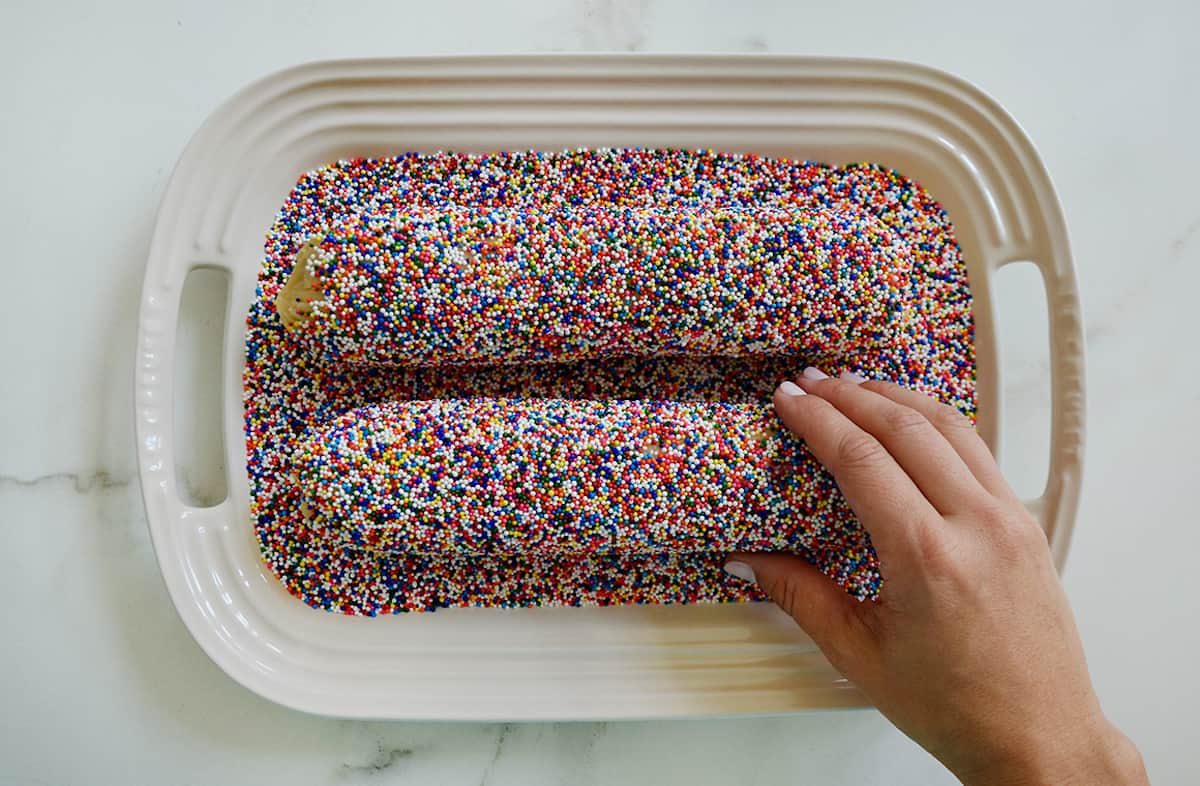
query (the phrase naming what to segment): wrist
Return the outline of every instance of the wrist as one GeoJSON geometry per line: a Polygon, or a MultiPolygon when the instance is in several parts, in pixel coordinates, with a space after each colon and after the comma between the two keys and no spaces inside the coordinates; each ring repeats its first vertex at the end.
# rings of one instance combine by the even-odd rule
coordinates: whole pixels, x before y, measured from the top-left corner
{"type": "Polygon", "coordinates": [[[1071,786],[1076,783],[1091,786],[1147,786],[1149,782],[1140,752],[1124,734],[1104,718],[1097,723],[1058,738],[1048,740],[1042,745],[1028,747],[974,773],[958,775],[966,786],[1071,786]]]}

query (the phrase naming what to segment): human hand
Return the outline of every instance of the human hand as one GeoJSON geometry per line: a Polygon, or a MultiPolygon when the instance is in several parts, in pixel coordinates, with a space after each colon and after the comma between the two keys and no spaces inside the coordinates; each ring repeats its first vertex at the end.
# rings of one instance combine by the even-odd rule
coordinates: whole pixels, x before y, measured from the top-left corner
{"type": "Polygon", "coordinates": [[[857,602],[802,558],[785,554],[731,554],[725,570],[742,579],[753,580],[809,634],[833,665],[873,700],[881,712],[967,784],[1147,784],[1139,751],[1103,716],[1088,673],[1080,640],[1043,532],[1013,492],[969,420],[950,407],[890,383],[862,380],[850,375],[834,380],[811,367],[794,383],[785,381],[775,393],[774,405],[782,424],[802,440],[835,478],[845,498],[871,536],[886,580],[878,601],[857,602]]]}

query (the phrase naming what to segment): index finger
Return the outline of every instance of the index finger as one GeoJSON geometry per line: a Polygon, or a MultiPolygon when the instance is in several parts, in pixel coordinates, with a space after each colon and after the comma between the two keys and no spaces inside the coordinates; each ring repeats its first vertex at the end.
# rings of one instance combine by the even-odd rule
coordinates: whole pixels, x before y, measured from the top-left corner
{"type": "Polygon", "coordinates": [[[876,439],[819,396],[806,394],[792,383],[785,383],[774,393],[774,406],[780,420],[792,433],[804,440],[812,453],[833,476],[847,502],[870,535],[881,560],[903,553],[911,555],[917,550],[915,544],[929,534],[929,529],[938,518],[937,512],[901,467],[876,439]]]}

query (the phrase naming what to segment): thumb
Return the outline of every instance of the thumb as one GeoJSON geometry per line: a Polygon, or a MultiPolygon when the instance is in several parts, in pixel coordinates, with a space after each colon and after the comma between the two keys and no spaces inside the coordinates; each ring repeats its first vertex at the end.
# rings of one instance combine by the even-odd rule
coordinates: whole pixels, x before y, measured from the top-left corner
{"type": "Polygon", "coordinates": [[[867,644],[865,627],[858,613],[857,602],[803,557],[784,553],[734,553],[727,558],[724,568],[732,576],[755,583],[780,607],[793,618],[821,649],[834,665],[841,670],[844,655],[858,651],[867,644]]]}

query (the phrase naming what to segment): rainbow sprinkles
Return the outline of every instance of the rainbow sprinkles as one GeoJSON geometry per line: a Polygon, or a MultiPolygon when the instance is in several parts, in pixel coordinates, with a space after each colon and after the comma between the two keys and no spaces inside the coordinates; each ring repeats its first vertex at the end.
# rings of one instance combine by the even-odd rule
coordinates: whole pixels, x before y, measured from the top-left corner
{"type": "Polygon", "coordinates": [[[316,608],[365,615],[465,606],[589,605],[739,601],[761,597],[720,570],[721,556],[733,549],[788,550],[805,555],[857,598],[874,597],[882,581],[870,542],[832,482],[799,441],[777,428],[768,400],[776,382],[809,364],[898,382],[930,394],[973,416],[975,368],[970,290],[954,232],[941,206],[911,180],[874,164],[841,167],[713,151],[604,149],[557,153],[423,154],[339,162],[301,176],[267,236],[265,261],[247,323],[244,403],[252,510],[263,557],[288,590],[316,608]]]}

